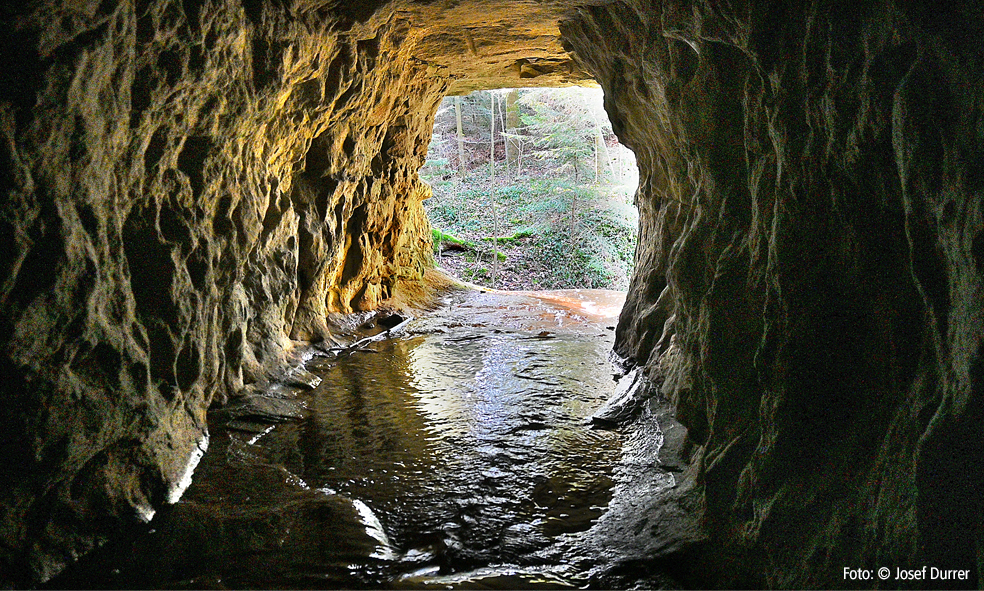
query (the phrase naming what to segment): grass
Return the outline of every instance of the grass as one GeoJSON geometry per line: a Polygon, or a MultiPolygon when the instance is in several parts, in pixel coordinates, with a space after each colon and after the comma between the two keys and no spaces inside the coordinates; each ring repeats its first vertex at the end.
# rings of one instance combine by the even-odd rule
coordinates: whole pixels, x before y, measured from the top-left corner
{"type": "Polygon", "coordinates": [[[514,246],[516,242],[534,235],[534,230],[529,228],[525,228],[515,232],[510,236],[499,236],[498,238],[489,236],[483,237],[480,240],[487,242],[491,242],[496,241],[498,245],[514,246]]]}

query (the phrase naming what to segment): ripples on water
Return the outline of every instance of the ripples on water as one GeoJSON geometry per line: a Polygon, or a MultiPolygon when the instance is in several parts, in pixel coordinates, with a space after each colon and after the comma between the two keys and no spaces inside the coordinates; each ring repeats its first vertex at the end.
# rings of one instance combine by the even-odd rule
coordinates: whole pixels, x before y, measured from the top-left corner
{"type": "MultiPolygon", "coordinates": [[[[559,535],[587,530],[611,499],[611,473],[621,447],[618,433],[589,429],[584,420],[613,393],[610,355],[614,304],[600,313],[572,298],[575,308],[529,297],[461,294],[441,310],[409,325],[402,335],[341,356],[318,374],[324,380],[308,400],[309,419],[299,424],[282,425],[255,443],[271,458],[310,484],[365,502],[378,517],[395,548],[419,563],[418,574],[448,573],[503,562],[536,563],[543,559],[536,553],[553,544],[559,535]]],[[[597,292],[617,301],[616,294],[597,292]]]]}
{"type": "Polygon", "coordinates": [[[553,588],[583,585],[595,557],[579,550],[578,538],[607,510],[623,443],[618,432],[590,429],[585,420],[614,393],[610,357],[615,321],[623,299],[623,293],[589,290],[527,294],[462,292],[449,297],[442,308],[407,324],[399,333],[329,358],[315,357],[307,366],[323,379],[319,387],[299,397],[306,404],[305,419],[245,433],[215,425],[215,442],[185,499],[155,527],[165,532],[128,554],[136,565],[118,567],[104,586],[279,587],[394,587],[553,588]],[[388,541],[371,554],[354,554],[329,568],[309,546],[347,535],[338,515],[388,541]],[[160,562],[159,555],[198,554],[184,563],[160,562]],[[153,562],[158,578],[141,573],[140,562],[153,562]],[[238,555],[223,554],[222,535],[238,555]],[[256,551],[238,548],[244,544],[256,546],[256,551]]]}

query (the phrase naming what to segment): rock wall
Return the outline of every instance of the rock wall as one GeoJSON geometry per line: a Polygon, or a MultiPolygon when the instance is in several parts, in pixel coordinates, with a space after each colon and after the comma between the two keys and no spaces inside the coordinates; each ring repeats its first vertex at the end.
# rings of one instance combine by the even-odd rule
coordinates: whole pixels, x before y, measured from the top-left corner
{"type": "Polygon", "coordinates": [[[429,259],[429,229],[421,203],[428,190],[416,178],[430,136],[431,116],[448,82],[414,61],[401,45],[408,25],[386,12],[360,23],[354,16],[278,11],[256,5],[181,3],[95,3],[40,6],[15,18],[2,54],[18,56],[17,68],[5,72],[0,123],[4,163],[2,335],[3,354],[3,477],[0,570],[20,581],[49,577],[65,563],[107,538],[116,519],[146,519],[180,485],[191,452],[204,440],[206,407],[275,370],[295,339],[323,339],[327,314],[376,307],[399,279],[420,279],[429,259]]]}
{"type": "Polygon", "coordinates": [[[976,3],[852,2],[697,2],[664,2],[655,10],[630,1],[584,10],[561,27],[568,49],[602,84],[616,133],[638,156],[641,178],[637,199],[641,222],[635,274],[617,332],[616,352],[642,365],[688,429],[690,495],[708,534],[732,560],[717,573],[708,563],[689,573],[697,584],[822,588],[880,584],[845,580],[843,567],[971,568],[970,581],[926,583],[975,587],[984,558],[980,458],[984,457],[980,422],[984,415],[984,211],[984,61],[978,44],[984,33],[984,12],[976,3]]]}
{"type": "Polygon", "coordinates": [[[162,502],[178,497],[189,473],[189,459],[207,445],[204,410],[280,369],[295,342],[331,338],[327,319],[334,314],[375,308],[403,284],[419,282],[430,262],[430,232],[421,203],[430,193],[415,174],[424,161],[436,106],[447,90],[467,91],[471,79],[520,80],[551,86],[585,79],[561,49],[557,26],[560,3],[501,2],[498,11],[480,3],[347,2],[224,0],[147,0],[115,2],[45,0],[0,8],[4,34],[0,44],[0,195],[0,269],[0,377],[4,401],[0,409],[0,574],[0,586],[46,580],[68,563],[106,540],[122,522],[149,519],[162,502]]]}
{"type": "Polygon", "coordinates": [[[264,376],[282,362],[294,339],[322,339],[327,314],[375,307],[400,278],[419,279],[429,258],[429,230],[421,204],[428,191],[416,178],[430,135],[430,117],[447,84],[400,48],[407,26],[388,13],[362,23],[347,15],[292,14],[251,6],[163,2],[48,6],[18,17],[1,53],[18,56],[19,70],[6,71],[0,115],[4,148],[2,340],[4,344],[3,477],[0,570],[20,582],[49,577],[65,563],[104,540],[119,519],[145,519],[180,485],[190,453],[204,436],[206,407],[264,376]]]}

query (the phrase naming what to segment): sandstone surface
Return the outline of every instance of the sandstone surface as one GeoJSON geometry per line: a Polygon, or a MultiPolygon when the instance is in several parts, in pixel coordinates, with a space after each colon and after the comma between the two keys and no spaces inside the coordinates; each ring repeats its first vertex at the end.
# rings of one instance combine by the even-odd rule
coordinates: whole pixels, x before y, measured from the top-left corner
{"type": "Polygon", "coordinates": [[[563,3],[496,3],[492,21],[485,6],[455,4],[218,1],[63,2],[55,0],[2,8],[0,104],[3,287],[0,292],[3,488],[0,497],[0,580],[22,584],[47,578],[109,537],[120,522],[145,519],[180,487],[191,454],[205,441],[205,409],[280,371],[294,342],[330,338],[329,316],[377,307],[394,292],[414,294],[430,263],[430,231],[421,203],[430,191],[416,176],[426,153],[435,107],[452,85],[466,91],[475,75],[552,85],[588,78],[572,68],[556,34],[563,3]]]}
{"type": "Polygon", "coordinates": [[[424,160],[435,108],[445,93],[521,85],[601,84],[617,135],[636,152],[640,168],[640,244],[615,347],[673,402],[687,434],[686,500],[709,539],[739,559],[707,572],[704,584],[761,584],[784,587],[841,586],[843,565],[907,564],[976,569],[984,562],[982,503],[984,284],[984,54],[984,12],[977,2],[822,1],[484,1],[144,0],[131,2],[45,0],[0,10],[0,196],[0,344],[0,455],[0,585],[27,585],[48,579],[132,520],[145,520],[179,491],[195,452],[206,444],[205,410],[282,371],[295,343],[330,339],[333,316],[383,306],[392,295],[416,293],[430,263],[430,233],[421,203],[430,193],[415,173],[424,160]]]}
{"type": "MultiPolygon", "coordinates": [[[[984,454],[981,432],[984,322],[984,221],[981,196],[984,189],[984,63],[978,42],[984,26],[980,5],[861,1],[849,3],[793,2],[665,2],[655,11],[627,2],[590,9],[560,27],[570,49],[606,90],[606,106],[620,139],[636,152],[642,176],[638,196],[641,223],[635,273],[618,329],[616,352],[639,363],[676,407],[676,416],[688,429],[693,505],[710,538],[723,544],[716,584],[804,588],[858,586],[843,576],[843,568],[926,563],[966,569],[982,563],[982,472],[974,466],[984,454]]],[[[695,575],[707,577],[716,567],[705,563],[695,575]]]]}

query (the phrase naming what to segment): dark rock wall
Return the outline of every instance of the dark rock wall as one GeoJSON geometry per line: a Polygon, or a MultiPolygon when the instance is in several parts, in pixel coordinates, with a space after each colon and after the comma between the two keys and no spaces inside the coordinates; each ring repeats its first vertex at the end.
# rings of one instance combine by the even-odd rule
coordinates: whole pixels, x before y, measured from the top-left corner
{"type": "Polygon", "coordinates": [[[637,197],[641,220],[636,272],[618,329],[617,352],[635,361],[676,405],[678,417],[687,427],[695,494],[707,532],[739,559],[729,566],[746,571],[713,583],[803,587],[858,586],[843,577],[843,567],[974,568],[984,560],[982,521],[982,342],[984,338],[984,52],[984,12],[977,3],[852,2],[667,2],[652,10],[627,1],[585,10],[560,28],[576,59],[601,82],[617,134],[638,156],[642,180],[637,197]]]}
{"type": "Polygon", "coordinates": [[[190,456],[203,436],[205,408],[275,370],[295,340],[323,338],[326,314],[376,307],[400,279],[419,280],[430,257],[430,231],[420,202],[428,193],[415,174],[427,152],[433,113],[450,81],[413,59],[403,43],[409,25],[391,11],[353,15],[261,2],[38,2],[4,14],[0,92],[0,169],[2,173],[0,331],[2,389],[0,444],[0,581],[20,583],[46,578],[111,535],[120,521],[145,518],[178,488],[190,456]]]}

